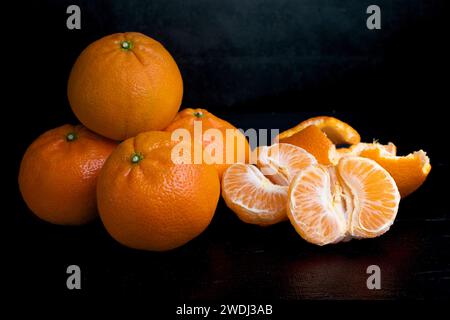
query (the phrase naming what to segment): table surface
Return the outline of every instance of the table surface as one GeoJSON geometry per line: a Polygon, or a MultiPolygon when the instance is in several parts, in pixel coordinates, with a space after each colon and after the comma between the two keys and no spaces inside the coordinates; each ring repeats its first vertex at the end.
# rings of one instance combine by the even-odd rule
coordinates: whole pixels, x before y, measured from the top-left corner
{"type": "MultiPolygon", "coordinates": [[[[442,188],[448,178],[448,163],[432,160],[433,169],[429,178],[421,189],[401,202],[397,220],[389,232],[377,239],[359,240],[323,247],[314,246],[303,241],[288,222],[266,228],[244,224],[220,201],[213,221],[204,233],[183,247],[166,253],[157,253],[132,250],[119,245],[105,231],[99,220],[83,227],[64,227],[47,224],[34,217],[26,207],[19,193],[15,193],[12,210],[11,242],[14,256],[10,264],[13,268],[12,278],[17,291],[37,289],[41,293],[66,294],[66,267],[72,264],[79,265],[82,271],[82,289],[80,294],[91,296],[133,294],[161,300],[199,301],[254,300],[349,299],[450,299],[450,224],[449,211],[445,201],[448,188],[442,188]],[[367,290],[367,267],[371,265],[378,265],[381,270],[381,290],[367,290]]],[[[299,115],[262,114],[258,115],[227,115],[229,120],[246,129],[252,124],[258,127],[277,127],[284,129],[298,121],[299,115]]]]}

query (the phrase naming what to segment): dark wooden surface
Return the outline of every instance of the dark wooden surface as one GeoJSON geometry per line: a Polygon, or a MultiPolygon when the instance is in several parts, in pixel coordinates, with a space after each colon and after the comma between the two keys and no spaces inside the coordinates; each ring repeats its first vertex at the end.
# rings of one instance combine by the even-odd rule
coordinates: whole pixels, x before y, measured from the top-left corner
{"type": "MultiPolygon", "coordinates": [[[[299,237],[288,222],[268,228],[262,228],[242,223],[221,201],[211,225],[202,235],[185,246],[167,253],[142,252],[123,247],[110,238],[99,221],[83,227],[64,227],[51,225],[37,220],[27,209],[17,192],[14,201],[12,235],[14,280],[16,290],[61,296],[74,295],[65,288],[66,267],[71,264],[80,265],[83,274],[82,289],[77,295],[92,297],[102,297],[110,295],[136,295],[161,301],[246,301],[250,299],[268,301],[313,299],[427,299],[438,300],[450,298],[450,227],[447,190],[448,162],[440,162],[437,153],[429,179],[420,190],[401,202],[397,220],[389,232],[380,238],[319,247],[308,244],[299,237]],[[374,264],[380,266],[382,275],[382,290],[368,290],[366,286],[366,267],[374,264]]],[[[228,115],[228,119],[239,125],[253,124],[255,128],[275,127],[284,128],[310,114],[301,113],[285,114],[252,114],[228,115]]],[[[340,117],[351,118],[351,113],[343,113],[340,117]]]]}

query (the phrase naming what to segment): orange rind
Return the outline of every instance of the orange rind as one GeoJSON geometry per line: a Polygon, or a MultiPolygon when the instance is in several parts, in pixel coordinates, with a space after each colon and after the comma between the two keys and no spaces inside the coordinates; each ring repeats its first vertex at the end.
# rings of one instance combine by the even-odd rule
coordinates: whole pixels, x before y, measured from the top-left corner
{"type": "Polygon", "coordinates": [[[426,153],[422,150],[410,154],[406,156],[400,156],[390,155],[377,148],[369,148],[361,151],[360,156],[371,159],[375,161],[388,171],[395,181],[401,194],[402,198],[406,197],[418,189],[425,181],[431,170],[430,160],[426,153]]]}
{"type": "Polygon", "coordinates": [[[285,139],[289,138],[310,126],[313,125],[317,127],[324,132],[327,136],[335,145],[344,144],[354,145],[359,143],[361,139],[359,133],[353,128],[348,124],[340,120],[333,117],[324,116],[320,116],[311,118],[302,122],[296,126],[280,134],[279,137],[280,142],[285,139]]]}
{"type": "Polygon", "coordinates": [[[338,159],[339,158],[337,154],[335,145],[320,128],[314,125],[311,125],[297,132],[285,137],[282,133],[279,137],[279,142],[284,143],[291,144],[301,148],[312,154],[317,160],[320,164],[327,165],[336,164],[338,159]]]}

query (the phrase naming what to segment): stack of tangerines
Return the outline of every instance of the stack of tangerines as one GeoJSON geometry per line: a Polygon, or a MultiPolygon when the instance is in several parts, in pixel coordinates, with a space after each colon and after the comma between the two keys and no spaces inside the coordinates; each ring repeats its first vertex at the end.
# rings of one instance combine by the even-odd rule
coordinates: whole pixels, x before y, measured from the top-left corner
{"type": "MultiPolygon", "coordinates": [[[[19,171],[19,187],[26,204],[39,217],[54,224],[77,225],[87,223],[99,215],[107,231],[120,243],[133,248],[157,251],[169,250],[183,245],[203,232],[212,220],[219,199],[222,179],[222,194],[226,203],[243,221],[266,226],[289,219],[302,237],[308,241],[320,245],[337,242],[351,237],[364,238],[377,236],[385,232],[395,219],[401,194],[405,196],[419,187],[430,171],[429,161],[423,150],[406,157],[397,157],[395,145],[363,144],[357,132],[348,125],[333,118],[323,117],[311,119],[279,135],[279,142],[269,147],[260,147],[253,151],[257,161],[256,165],[246,163],[249,153],[241,164],[235,155],[233,164],[175,163],[171,154],[176,143],[171,134],[182,127],[192,134],[192,143],[206,152],[211,141],[204,136],[197,138],[194,132],[195,123],[201,122],[203,130],[212,128],[224,133],[228,129],[245,141],[245,149],[249,150],[245,137],[234,126],[203,109],[185,109],[179,112],[183,91],[182,77],[174,59],[160,43],[140,33],[122,33],[107,36],[89,45],[80,55],[73,66],[68,83],[68,98],[72,110],[83,125],[65,125],[49,131],[37,138],[25,152],[19,171]],[[344,150],[335,147],[343,142],[352,146],[344,150]]],[[[235,139],[232,145],[223,144],[223,155],[231,149],[237,154],[235,139]]]]}

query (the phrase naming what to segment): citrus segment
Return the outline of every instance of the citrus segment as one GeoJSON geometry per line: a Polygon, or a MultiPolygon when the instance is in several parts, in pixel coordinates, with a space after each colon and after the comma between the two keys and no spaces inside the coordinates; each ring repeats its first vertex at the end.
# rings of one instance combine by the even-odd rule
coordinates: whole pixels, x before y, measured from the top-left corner
{"type": "Polygon", "coordinates": [[[308,242],[318,245],[324,245],[341,241],[346,235],[347,228],[343,210],[343,206],[339,197],[336,197],[336,185],[326,168],[319,166],[314,166],[306,169],[296,176],[290,187],[288,197],[289,201],[288,206],[288,217],[298,233],[308,242]]]}
{"type": "Polygon", "coordinates": [[[354,209],[351,215],[350,228],[350,234],[355,237],[360,237],[365,238],[376,237],[386,232],[393,223],[397,213],[400,199],[400,195],[395,182],[388,172],[374,161],[368,159],[357,157],[348,157],[342,159],[339,163],[338,168],[338,172],[344,183],[349,189],[354,202],[354,209]]]}
{"type": "Polygon", "coordinates": [[[288,217],[299,234],[306,240],[314,244],[323,245],[334,243],[351,238],[373,238],[385,233],[394,222],[398,210],[400,195],[394,180],[385,169],[372,160],[359,157],[343,157],[337,167],[312,166],[300,172],[294,179],[289,189],[288,200],[288,217]]]}
{"type": "Polygon", "coordinates": [[[267,146],[262,146],[256,149],[256,153],[258,154],[257,164],[261,171],[271,180],[275,183],[281,185],[288,186],[294,177],[302,170],[312,165],[317,165],[317,160],[310,153],[299,147],[289,144],[282,143],[278,144],[275,144],[269,147],[267,146]]]}
{"type": "Polygon", "coordinates": [[[234,164],[227,169],[224,174],[222,180],[222,195],[227,206],[244,222],[264,226],[271,225],[286,220],[286,211],[287,187],[274,184],[262,174],[258,168],[252,165],[240,164],[234,164]]]}

